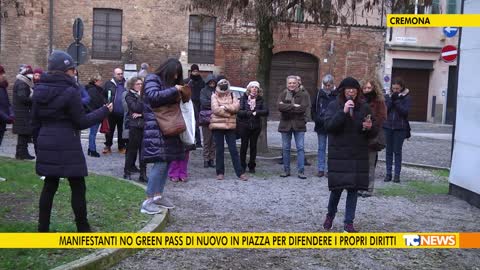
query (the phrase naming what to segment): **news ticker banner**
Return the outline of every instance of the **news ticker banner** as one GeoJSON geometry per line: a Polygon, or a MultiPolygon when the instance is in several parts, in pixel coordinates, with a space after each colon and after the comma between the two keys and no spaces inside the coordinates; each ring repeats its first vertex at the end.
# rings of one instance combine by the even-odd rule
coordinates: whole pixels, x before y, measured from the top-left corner
{"type": "Polygon", "coordinates": [[[387,27],[480,27],[480,14],[441,14],[425,15],[403,14],[387,14],[387,27]]]}
{"type": "Polygon", "coordinates": [[[480,248],[480,233],[351,233],[262,233],[258,232],[250,233],[231,233],[224,233],[0,233],[0,248],[137,248],[184,249],[188,248],[197,249],[288,249],[314,249],[337,248],[373,248],[377,249],[390,248],[480,248]]]}

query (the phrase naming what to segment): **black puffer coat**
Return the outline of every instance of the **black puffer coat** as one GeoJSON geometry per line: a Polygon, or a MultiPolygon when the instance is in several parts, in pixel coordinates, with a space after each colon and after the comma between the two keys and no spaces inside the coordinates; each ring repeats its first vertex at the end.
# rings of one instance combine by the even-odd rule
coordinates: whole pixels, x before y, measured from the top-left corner
{"type": "Polygon", "coordinates": [[[130,90],[126,95],[125,100],[127,105],[128,111],[127,116],[129,128],[136,128],[143,129],[144,127],[144,120],[143,116],[134,119],[132,115],[134,113],[141,114],[143,115],[144,108],[143,101],[139,94],[132,90],[130,90]]]}
{"type": "Polygon", "coordinates": [[[73,78],[65,74],[56,74],[44,73],[41,78],[35,89],[33,97],[33,120],[32,118],[34,140],[36,141],[36,171],[38,175],[46,176],[67,177],[83,177],[88,175],[86,163],[81,144],[80,131],[101,122],[109,113],[108,108],[104,106],[88,114],[85,114],[81,100],[80,91],[73,78]]]}
{"type": "Polygon", "coordinates": [[[344,102],[339,96],[336,101],[329,104],[325,117],[324,125],[328,135],[328,185],[330,190],[343,189],[350,189],[367,190],[369,181],[369,161],[368,138],[375,136],[378,131],[373,125],[371,130],[367,131],[363,131],[362,123],[367,115],[372,114],[368,105],[362,101],[355,101],[354,115],[353,120],[350,115],[343,112],[344,102]]]}
{"type": "Polygon", "coordinates": [[[17,75],[17,79],[13,87],[13,103],[12,101],[15,117],[15,121],[13,125],[12,130],[14,134],[27,135],[32,135],[31,120],[31,115],[32,101],[30,96],[32,92],[31,86],[24,81],[30,80],[27,77],[20,75],[17,75]],[[19,79],[20,76],[24,79],[19,79]]]}

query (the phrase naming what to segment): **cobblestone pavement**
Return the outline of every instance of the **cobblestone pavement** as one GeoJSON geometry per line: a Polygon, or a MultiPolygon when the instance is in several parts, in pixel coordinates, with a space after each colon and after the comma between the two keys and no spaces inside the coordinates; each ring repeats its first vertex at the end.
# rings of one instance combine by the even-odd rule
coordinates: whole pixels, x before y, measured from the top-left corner
{"type": "MultiPolygon", "coordinates": [[[[201,150],[192,152],[189,167],[190,179],[185,183],[175,183],[168,181],[164,194],[176,204],[166,231],[178,232],[321,232],[329,195],[326,178],[313,177],[315,170],[314,166],[306,167],[307,179],[303,180],[296,177],[280,178],[281,166],[270,160],[259,160],[257,173],[247,182],[237,180],[233,172],[230,160],[226,159],[226,181],[214,180],[214,169],[203,169],[201,150]]],[[[400,269],[420,268],[425,269],[477,269],[480,264],[480,252],[476,250],[332,250],[253,250],[205,250],[170,250],[148,249],[143,250],[119,263],[114,269],[250,269],[254,268],[287,269],[400,269]]],[[[377,196],[366,199],[359,198],[355,223],[360,231],[396,232],[479,231],[480,210],[450,195],[426,195],[413,198],[377,196]]],[[[124,156],[115,151],[110,155],[97,158],[86,157],[90,171],[120,177],[123,169],[124,156]]],[[[430,170],[404,167],[401,186],[412,180],[435,181],[446,181],[430,170]]],[[[13,136],[7,134],[0,150],[1,155],[13,156],[15,147],[13,136]]],[[[333,231],[342,231],[342,221],[344,216],[345,194],[340,203],[333,231]]],[[[385,173],[383,166],[378,166],[376,188],[398,185],[381,181],[385,173]]],[[[82,135],[85,150],[87,143],[87,132],[82,135]]],[[[100,151],[102,139],[99,135],[97,147],[100,151]]],[[[138,198],[139,207],[144,198],[138,198]]]]}

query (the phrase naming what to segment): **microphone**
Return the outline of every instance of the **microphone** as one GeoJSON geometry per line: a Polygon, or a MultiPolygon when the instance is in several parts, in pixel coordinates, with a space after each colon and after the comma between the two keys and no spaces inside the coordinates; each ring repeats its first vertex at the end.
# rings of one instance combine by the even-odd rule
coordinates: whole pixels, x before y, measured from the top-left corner
{"type": "MultiPolygon", "coordinates": [[[[349,109],[349,113],[352,118],[353,118],[353,107],[350,107],[349,109]]],[[[347,100],[353,100],[353,99],[350,95],[349,97],[348,95],[347,100]]]]}

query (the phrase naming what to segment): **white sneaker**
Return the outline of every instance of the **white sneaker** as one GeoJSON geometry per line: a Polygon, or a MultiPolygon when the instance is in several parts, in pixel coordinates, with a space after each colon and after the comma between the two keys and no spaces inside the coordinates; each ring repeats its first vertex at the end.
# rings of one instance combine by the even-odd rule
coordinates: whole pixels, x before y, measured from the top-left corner
{"type": "Polygon", "coordinates": [[[44,181],[46,177],[44,176],[42,176],[41,175],[40,180],[44,181]]]}
{"type": "Polygon", "coordinates": [[[148,199],[143,202],[141,208],[141,213],[149,214],[151,215],[160,213],[162,211],[160,207],[154,203],[152,199],[148,199]]]}

